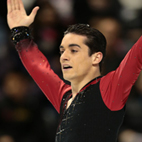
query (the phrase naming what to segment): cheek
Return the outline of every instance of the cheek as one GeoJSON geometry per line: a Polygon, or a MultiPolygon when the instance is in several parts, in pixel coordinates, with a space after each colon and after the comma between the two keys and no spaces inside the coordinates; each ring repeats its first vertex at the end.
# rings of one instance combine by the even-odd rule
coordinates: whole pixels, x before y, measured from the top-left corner
{"type": "Polygon", "coordinates": [[[77,68],[75,69],[80,71],[78,72],[83,72],[86,68],[87,70],[90,65],[91,67],[92,61],[91,57],[89,57],[88,52],[87,50],[85,53],[81,54],[77,57],[72,60],[75,68],[77,68]]]}
{"type": "Polygon", "coordinates": [[[78,65],[76,62],[76,65],[77,69],[81,72],[85,72],[83,71],[88,70],[91,65],[91,61],[86,59],[86,58],[83,59],[78,61],[78,65]]]}

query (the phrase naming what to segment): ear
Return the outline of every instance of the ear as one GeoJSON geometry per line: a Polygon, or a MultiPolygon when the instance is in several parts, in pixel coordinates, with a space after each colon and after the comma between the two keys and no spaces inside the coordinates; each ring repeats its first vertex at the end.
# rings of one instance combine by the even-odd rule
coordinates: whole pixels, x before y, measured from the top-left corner
{"type": "Polygon", "coordinates": [[[92,65],[96,65],[100,63],[102,61],[103,57],[103,56],[102,52],[97,52],[93,54],[92,55],[92,65]]]}

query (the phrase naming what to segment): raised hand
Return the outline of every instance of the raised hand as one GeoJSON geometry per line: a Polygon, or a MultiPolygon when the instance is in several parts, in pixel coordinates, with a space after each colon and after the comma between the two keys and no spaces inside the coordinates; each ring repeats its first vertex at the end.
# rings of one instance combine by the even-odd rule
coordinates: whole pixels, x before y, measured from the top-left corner
{"type": "Polygon", "coordinates": [[[23,26],[27,26],[27,27],[31,25],[33,22],[39,8],[38,6],[34,8],[29,16],[26,13],[24,6],[22,2],[22,0],[7,0],[7,11],[8,9],[7,17],[7,21],[10,29],[15,28],[13,27],[23,26]]]}

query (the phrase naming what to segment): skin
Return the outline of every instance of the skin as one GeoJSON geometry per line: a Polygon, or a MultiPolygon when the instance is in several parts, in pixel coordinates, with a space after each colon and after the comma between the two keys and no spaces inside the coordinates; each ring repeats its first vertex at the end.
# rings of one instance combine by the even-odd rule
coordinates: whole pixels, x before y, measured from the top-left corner
{"type": "MultiPolygon", "coordinates": [[[[100,73],[99,64],[101,61],[103,56],[101,52],[97,52],[89,56],[88,52],[89,48],[85,44],[85,40],[87,40],[87,37],[71,33],[69,33],[63,37],[60,47],[61,54],[60,61],[64,78],[69,81],[71,82],[72,90],[72,97],[68,102],[67,108],[69,106],[76,95],[83,86],[96,77],[101,75],[100,73]],[[73,68],[67,69],[62,68],[66,65],[68,65],[72,67],[73,68]]],[[[22,2],[21,0],[7,0],[7,7],[8,11],[7,18],[8,25],[10,29],[20,26],[26,26],[28,27],[33,23],[39,7],[35,7],[29,16],[27,15],[22,2]]]]}
{"type": "Polygon", "coordinates": [[[61,56],[60,59],[61,67],[63,74],[64,79],[69,81],[71,82],[72,90],[72,97],[68,103],[68,107],[76,95],[81,89],[84,86],[90,81],[95,78],[101,75],[99,67],[99,64],[102,59],[103,56],[101,52],[97,52],[89,56],[89,49],[85,42],[87,39],[87,37],[80,35],[78,35],[73,33],[69,33],[63,37],[60,47],[61,56]],[[72,68],[65,69],[64,66],[69,66],[72,68]]]}
{"type": "Polygon", "coordinates": [[[9,28],[11,29],[15,27],[21,26],[25,26],[29,27],[33,22],[37,13],[37,12],[39,8],[38,6],[34,8],[29,16],[27,15],[22,2],[21,0],[7,0],[7,20],[9,28]]]}

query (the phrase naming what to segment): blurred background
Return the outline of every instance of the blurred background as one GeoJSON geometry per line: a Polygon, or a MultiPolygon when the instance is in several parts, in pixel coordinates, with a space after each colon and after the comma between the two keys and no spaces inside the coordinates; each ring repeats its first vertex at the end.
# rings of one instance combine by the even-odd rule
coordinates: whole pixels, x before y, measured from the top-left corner
{"type": "MultiPolygon", "coordinates": [[[[28,15],[34,6],[39,5],[40,9],[36,17],[35,21],[31,26],[32,31],[35,42],[38,44],[40,50],[42,51],[49,61],[53,70],[62,78],[62,75],[59,62],[59,50],[58,48],[64,32],[68,25],[76,23],[86,23],[99,30],[104,34],[107,40],[107,53],[103,67],[102,73],[104,75],[111,71],[116,69],[123,58],[128,51],[141,35],[142,33],[142,0],[70,0],[23,0],[28,15]]],[[[6,21],[7,10],[6,5],[6,0],[0,0],[0,142],[54,142],[54,138],[57,126],[58,114],[32,79],[23,66],[13,45],[10,38],[11,34],[6,21]]],[[[137,81],[133,87],[129,98],[127,102],[126,113],[122,126],[119,133],[118,142],[142,142],[142,72],[137,81]]]]}

